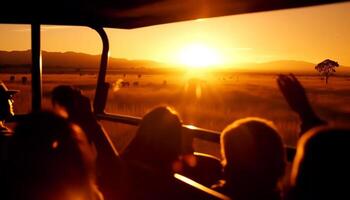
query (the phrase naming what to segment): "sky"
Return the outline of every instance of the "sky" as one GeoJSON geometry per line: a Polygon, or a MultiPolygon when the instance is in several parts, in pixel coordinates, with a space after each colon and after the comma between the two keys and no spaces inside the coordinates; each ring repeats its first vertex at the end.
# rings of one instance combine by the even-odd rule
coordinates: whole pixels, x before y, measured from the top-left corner
{"type": "MultiPolygon", "coordinates": [[[[246,14],[198,20],[154,26],[129,30],[115,29],[105,29],[110,39],[110,56],[118,58],[152,60],[167,63],[178,63],[189,62],[185,54],[207,63],[211,62],[228,65],[232,63],[253,62],[267,62],[275,60],[300,60],[317,63],[329,58],[337,61],[342,65],[350,66],[350,3],[336,4],[312,7],[246,14]],[[213,59],[208,62],[208,58],[213,59]]],[[[84,27],[50,26],[42,26],[42,50],[60,52],[73,51],[91,54],[101,54],[102,44],[98,35],[94,30],[84,27]]],[[[0,24],[0,50],[10,51],[15,50],[25,50],[30,49],[30,25],[14,25],[0,24]]]]}

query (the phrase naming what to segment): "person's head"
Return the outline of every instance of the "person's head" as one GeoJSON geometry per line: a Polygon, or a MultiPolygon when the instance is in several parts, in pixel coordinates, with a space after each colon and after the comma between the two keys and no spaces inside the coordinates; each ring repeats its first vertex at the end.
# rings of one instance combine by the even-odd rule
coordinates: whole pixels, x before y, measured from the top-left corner
{"type": "Polygon", "coordinates": [[[1,121],[9,118],[13,116],[14,115],[13,106],[14,101],[13,100],[13,95],[17,93],[19,91],[15,90],[8,90],[8,89],[4,83],[0,82],[0,119],[1,121]]]}
{"type": "Polygon", "coordinates": [[[52,90],[51,96],[51,100],[54,110],[58,113],[65,117],[68,117],[68,115],[75,105],[75,99],[81,95],[81,91],[78,89],[68,85],[59,85],[52,90]]]}
{"type": "Polygon", "coordinates": [[[334,197],[342,197],[339,199],[349,199],[348,186],[347,182],[349,181],[350,175],[350,161],[349,157],[350,147],[350,129],[323,127],[319,127],[311,130],[302,136],[298,143],[296,156],[294,160],[291,176],[292,195],[297,199],[325,199],[323,198],[337,199],[334,197]]]}
{"type": "Polygon", "coordinates": [[[247,118],[245,119],[237,120],[224,129],[221,135],[221,144],[224,169],[224,175],[226,182],[230,183],[241,190],[248,189],[251,187],[258,187],[262,190],[276,188],[278,182],[284,173],[285,167],[285,154],[283,142],[272,122],[258,118],[247,118]]]}
{"type": "Polygon", "coordinates": [[[182,127],[181,122],[176,112],[168,107],[157,107],[146,114],[143,118],[139,126],[135,137],[127,149],[127,154],[133,158],[139,159],[146,162],[150,162],[154,164],[167,165],[176,160],[181,153],[182,143],[182,137],[181,133],[182,127]]]}
{"type": "Polygon", "coordinates": [[[97,191],[94,183],[95,177],[94,173],[95,163],[95,151],[88,143],[84,133],[78,126],[70,124],[66,119],[49,112],[31,113],[27,118],[16,126],[11,144],[9,150],[9,157],[7,173],[9,192],[10,199],[27,199],[68,200],[72,199],[93,200],[97,191]]]}

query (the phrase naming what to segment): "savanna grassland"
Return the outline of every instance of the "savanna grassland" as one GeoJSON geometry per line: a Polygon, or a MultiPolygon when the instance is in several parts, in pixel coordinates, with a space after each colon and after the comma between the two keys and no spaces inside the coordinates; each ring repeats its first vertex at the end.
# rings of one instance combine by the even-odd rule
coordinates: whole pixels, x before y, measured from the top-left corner
{"type": "MultiPolygon", "coordinates": [[[[268,74],[233,74],[229,75],[217,74],[203,74],[194,76],[189,74],[178,74],[174,75],[164,74],[150,75],[126,74],[107,75],[106,79],[111,85],[105,111],[113,113],[142,117],[148,110],[158,105],[169,105],[177,111],[185,124],[191,124],[203,128],[220,131],[234,120],[245,117],[262,117],[273,121],[276,125],[287,145],[295,145],[298,138],[299,119],[290,109],[279,92],[276,82],[276,75],[268,74]]],[[[305,76],[299,75],[299,79],[306,89],[309,98],[316,112],[323,118],[327,120],[332,124],[347,125],[350,120],[350,77],[331,77],[327,85],[317,76],[305,76]]],[[[43,85],[44,107],[49,108],[50,104],[49,98],[51,89],[59,84],[69,84],[81,88],[87,96],[93,99],[97,79],[96,75],[61,74],[48,74],[43,76],[43,85]]],[[[7,87],[22,90],[16,97],[15,108],[18,114],[30,111],[31,99],[31,90],[30,79],[26,83],[22,82],[21,77],[30,75],[16,74],[14,82],[9,80],[10,74],[1,74],[0,78],[6,83],[7,87]]],[[[117,124],[109,122],[102,122],[110,134],[118,149],[123,150],[128,142],[132,139],[135,128],[128,125],[117,124]]],[[[218,145],[198,140],[195,145],[198,150],[218,155],[219,153],[218,145]]]]}

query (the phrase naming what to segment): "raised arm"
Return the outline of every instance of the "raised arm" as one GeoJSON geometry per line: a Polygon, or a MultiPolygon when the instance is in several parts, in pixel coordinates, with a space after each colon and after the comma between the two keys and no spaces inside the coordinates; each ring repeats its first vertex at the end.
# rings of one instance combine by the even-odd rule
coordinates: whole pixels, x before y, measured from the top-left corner
{"type": "Polygon", "coordinates": [[[301,121],[301,125],[300,129],[301,133],[300,136],[308,130],[316,126],[326,124],[326,122],[321,119],[317,116],[312,108],[308,99],[305,91],[303,87],[296,77],[292,74],[288,75],[278,75],[277,81],[279,88],[286,101],[292,110],[297,113],[301,121]]]}

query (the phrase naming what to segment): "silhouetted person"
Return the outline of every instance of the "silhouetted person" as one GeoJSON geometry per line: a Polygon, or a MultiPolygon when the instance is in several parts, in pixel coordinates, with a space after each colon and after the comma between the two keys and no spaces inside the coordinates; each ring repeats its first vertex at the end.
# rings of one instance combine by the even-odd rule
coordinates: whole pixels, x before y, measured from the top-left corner
{"type": "Polygon", "coordinates": [[[5,120],[6,120],[14,116],[13,103],[14,103],[13,99],[13,95],[17,93],[19,91],[15,90],[8,90],[8,89],[5,84],[1,82],[0,85],[0,135],[6,135],[11,134],[11,130],[4,125],[5,120]]]}
{"type": "Polygon", "coordinates": [[[1,82],[0,85],[0,181],[2,181],[1,179],[2,169],[5,162],[6,164],[8,145],[9,143],[12,135],[12,131],[7,127],[4,125],[5,121],[14,116],[13,103],[14,103],[13,99],[13,95],[17,93],[19,91],[13,90],[8,90],[8,89],[5,84],[1,82]]]}
{"type": "Polygon", "coordinates": [[[52,94],[52,103],[55,111],[63,116],[69,117],[68,119],[82,128],[87,135],[89,141],[95,145],[97,152],[97,182],[106,200],[112,200],[120,198],[120,189],[122,170],[122,164],[117,151],[115,148],[108,135],[103,128],[98,122],[93,112],[92,112],[90,100],[82,94],[80,90],[66,85],[61,85],[53,89],[52,94]]]}
{"type": "Polygon", "coordinates": [[[168,107],[157,107],[144,116],[137,130],[135,137],[127,147],[122,157],[127,160],[132,160],[143,163],[162,172],[171,173],[176,164],[176,162],[181,154],[182,142],[182,138],[181,131],[182,127],[181,122],[176,112],[168,107]]]}
{"type": "Polygon", "coordinates": [[[310,129],[317,126],[326,124],[326,122],[319,118],[315,113],[310,104],[306,94],[304,88],[293,74],[289,75],[279,75],[277,81],[280,90],[288,104],[293,111],[297,113],[301,121],[300,131],[300,135],[304,133],[310,129]]]}
{"type": "Polygon", "coordinates": [[[312,129],[302,136],[298,143],[296,156],[294,161],[291,175],[292,197],[291,199],[301,200],[328,199],[350,199],[349,189],[350,169],[350,159],[349,155],[350,149],[350,130],[348,129],[323,127],[319,127],[312,129]]]}
{"type": "Polygon", "coordinates": [[[278,184],[284,173],[285,169],[285,153],[283,143],[281,138],[271,122],[257,118],[247,118],[236,121],[224,129],[221,135],[221,146],[223,161],[223,168],[224,178],[219,184],[212,187],[234,199],[239,200],[272,200],[281,198],[278,184]]]}
{"type": "Polygon", "coordinates": [[[182,140],[181,130],[182,128],[181,122],[178,116],[174,111],[167,107],[157,107],[144,116],[136,132],[135,137],[122,155],[122,158],[126,160],[128,168],[128,182],[130,186],[129,194],[128,196],[132,199],[183,199],[184,197],[182,191],[177,187],[173,177],[174,171],[181,170],[181,165],[179,159],[181,154],[182,140]]]}
{"type": "Polygon", "coordinates": [[[6,170],[6,184],[1,189],[2,198],[10,200],[73,200],[77,199],[88,200],[102,200],[103,198],[95,183],[95,161],[96,153],[92,147],[88,142],[85,134],[78,126],[70,123],[65,119],[50,112],[41,112],[39,113],[29,114],[28,118],[20,122],[15,129],[9,150],[9,157],[6,170]]]}

